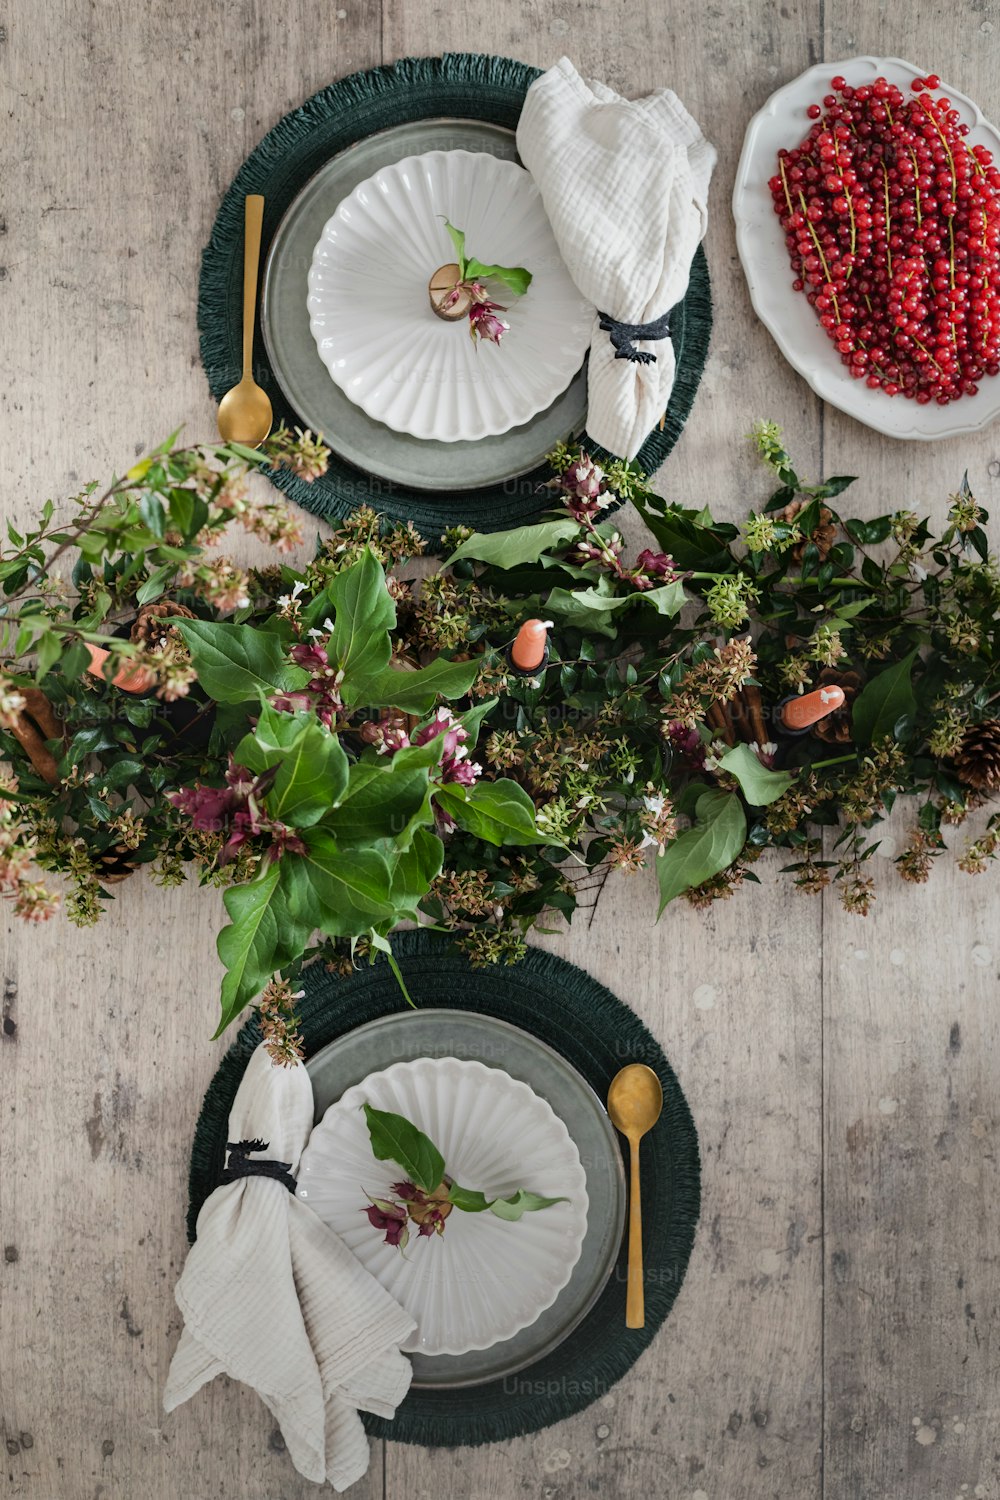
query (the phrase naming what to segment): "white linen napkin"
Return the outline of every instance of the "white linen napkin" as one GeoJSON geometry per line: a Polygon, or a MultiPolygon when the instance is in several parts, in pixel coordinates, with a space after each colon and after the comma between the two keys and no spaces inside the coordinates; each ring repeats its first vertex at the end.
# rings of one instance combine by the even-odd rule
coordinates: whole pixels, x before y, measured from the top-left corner
{"type": "Polygon", "coordinates": [[[632,338],[632,348],[656,357],[645,363],[621,357],[601,323],[601,313],[625,325],[647,325],[667,314],[686,293],[691,260],[706,230],[708,189],[717,154],[674,92],[664,88],[643,99],[628,101],[598,81],[585,81],[565,56],[529,87],[517,129],[517,151],[538,186],[563,259],[578,289],[597,308],[590,356],[587,431],[596,442],[620,457],[632,459],[667,407],[676,367],[671,340],[632,338]]]}
{"type": "MultiPolygon", "coordinates": [[[[413,1368],[399,1348],[416,1326],[412,1317],[383,1289],[338,1237],[280,1180],[253,1174],[219,1186],[202,1206],[196,1236],[174,1294],[186,1322],[170,1368],[164,1395],[164,1408],[170,1412],[220,1372],[253,1386],[276,1418],[296,1468],[310,1480],[329,1481],[338,1492],[355,1482],[368,1469],[369,1449],[358,1408],[391,1418],[409,1388],[413,1368]]],[[[266,1141],[267,1146],[250,1157],[287,1163],[293,1177],[313,1124],[313,1094],[304,1066],[276,1067],[262,1044],[251,1057],[229,1116],[229,1142],[266,1141]]]]}

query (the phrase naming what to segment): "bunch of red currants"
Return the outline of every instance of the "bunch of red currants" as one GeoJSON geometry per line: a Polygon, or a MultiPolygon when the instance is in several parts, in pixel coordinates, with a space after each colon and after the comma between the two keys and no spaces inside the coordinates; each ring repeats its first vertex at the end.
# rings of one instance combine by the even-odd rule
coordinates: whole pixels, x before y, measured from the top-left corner
{"type": "Polygon", "coordinates": [[[804,291],[851,376],[887,393],[942,405],[977,392],[980,378],[1000,374],[1000,175],[984,145],[966,145],[969,128],[948,98],[935,96],[941,80],[932,75],[914,80],[908,95],[882,77],[853,89],[842,76],[833,78],[829,95],[806,111],[813,124],[799,147],[778,152],[778,172],[768,182],[795,274],[794,290],[804,291]]]}

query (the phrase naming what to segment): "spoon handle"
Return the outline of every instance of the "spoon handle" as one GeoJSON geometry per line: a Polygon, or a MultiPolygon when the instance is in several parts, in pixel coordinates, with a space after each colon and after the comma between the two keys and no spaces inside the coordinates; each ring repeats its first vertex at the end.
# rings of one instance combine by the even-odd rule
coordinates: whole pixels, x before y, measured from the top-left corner
{"type": "Polygon", "coordinates": [[[630,1188],[628,1266],[626,1312],[626,1327],[634,1329],[643,1328],[645,1320],[644,1309],[641,1199],[639,1169],[639,1140],[633,1137],[630,1141],[630,1188]]]}
{"type": "Polygon", "coordinates": [[[256,311],[257,289],[264,200],[262,195],[248,195],[245,200],[245,239],[244,262],[243,317],[243,378],[248,379],[252,374],[253,344],[256,311]]]}

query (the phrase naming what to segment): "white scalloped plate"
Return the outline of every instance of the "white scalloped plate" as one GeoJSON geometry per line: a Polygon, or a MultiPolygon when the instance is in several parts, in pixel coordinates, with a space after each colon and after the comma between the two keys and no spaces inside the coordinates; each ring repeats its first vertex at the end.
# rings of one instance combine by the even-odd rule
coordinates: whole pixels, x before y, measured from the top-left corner
{"type": "Polygon", "coordinates": [[[437,441],[479,440],[523,424],[550,405],[571,382],[587,353],[593,325],[593,308],[580,295],[564,266],[534,181],[520,165],[478,152],[434,151],[389,165],[355,188],[327,222],[314,251],[307,282],[310,326],[320,357],[336,384],[371,417],[398,431],[437,441]],[[526,267],[534,277],[526,294],[517,298],[498,282],[488,283],[511,326],[499,346],[470,340],[467,320],[445,322],[430,307],[426,284],[437,267],[455,260],[445,218],[466,232],[467,253],[492,264],[526,267]]]}
{"type": "Polygon", "coordinates": [[[298,1168],[299,1194],[342,1239],[370,1272],[415,1318],[418,1329],[403,1349],[429,1355],[460,1354],[511,1338],[549,1308],[570,1278],[586,1234],[588,1206],[585,1171],[564,1123],[529,1086],[477,1061],[452,1058],[424,1058],[396,1064],[348,1090],[315,1127],[298,1168]],[[508,1196],[520,1187],[548,1196],[566,1196],[569,1200],[508,1223],[489,1213],[451,1212],[441,1237],[412,1238],[405,1252],[387,1245],[362,1212],[369,1195],[384,1197],[403,1174],[398,1166],[374,1158],[361,1104],[405,1115],[434,1141],[445,1157],[449,1174],[464,1186],[493,1196],[508,1196]]]}
{"type": "MultiPolygon", "coordinates": [[[[1000,377],[984,377],[977,395],[940,407],[933,402],[923,407],[901,396],[890,398],[849,377],[803,294],[792,291],[792,272],[778,216],[774,213],[768,181],[775,171],[778,149],[794,147],[810,128],[806,110],[810,103],[821,103],[833,77],[841,73],[853,87],[880,76],[908,91],[911,81],[927,72],[901,59],[864,56],[815,66],[774,93],[749,123],[739,163],[733,197],[737,244],[755,311],[788,361],[822,399],[884,435],[901,439],[934,440],[980,431],[1000,415],[1000,377]]],[[[968,143],[986,145],[1000,164],[1000,134],[966,95],[944,83],[936,93],[952,99],[970,126],[968,143]]]]}

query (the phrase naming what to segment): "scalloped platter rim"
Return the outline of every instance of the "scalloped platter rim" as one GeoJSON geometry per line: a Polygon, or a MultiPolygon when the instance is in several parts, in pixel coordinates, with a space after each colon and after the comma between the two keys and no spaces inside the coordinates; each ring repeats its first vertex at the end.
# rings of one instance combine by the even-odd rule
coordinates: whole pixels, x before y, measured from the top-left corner
{"type": "MultiPolygon", "coordinates": [[[[886,436],[907,440],[933,441],[982,431],[1000,415],[1000,377],[985,377],[977,394],[942,407],[932,403],[922,406],[901,396],[890,398],[847,375],[804,295],[791,290],[792,275],[780,222],[773,209],[768,180],[773,174],[778,148],[794,145],[796,128],[801,123],[803,136],[809,123],[804,110],[827,92],[832,78],[841,73],[853,84],[868,82],[881,75],[902,88],[927,72],[898,57],[861,56],[816,65],[775,91],[749,122],[739,162],[732,200],[737,246],[754,310],[785,357],[821,399],[886,436]]],[[[967,113],[970,143],[987,145],[1000,165],[1000,133],[965,94],[942,81],[938,94],[950,98],[967,113]]]]}
{"type": "Polygon", "coordinates": [[[336,1232],[371,1273],[414,1316],[418,1327],[402,1349],[427,1355],[467,1353],[511,1338],[551,1306],[568,1282],[582,1250],[589,1206],[584,1165],[565,1125],[541,1095],[503,1071],[469,1058],[423,1058],[395,1063],[348,1089],[316,1126],[299,1165],[299,1195],[336,1232]],[[387,1245],[362,1212],[367,1195],[386,1197],[402,1173],[398,1165],[375,1160],[360,1105],[367,1103],[405,1115],[436,1142],[456,1180],[493,1196],[508,1196],[519,1187],[568,1200],[509,1223],[489,1213],[451,1212],[442,1237],[412,1238],[405,1252],[387,1245]]]}
{"type": "Polygon", "coordinates": [[[382,168],[355,188],[328,219],[316,245],[309,270],[307,303],[311,330],[321,360],[344,393],[376,421],[419,438],[450,442],[495,436],[530,421],[568,387],[582,364],[592,336],[594,310],[574,286],[559,252],[536,183],[522,166],[485,153],[456,150],[425,152],[382,168]],[[534,280],[519,298],[497,281],[487,284],[510,326],[499,345],[470,339],[467,321],[445,322],[432,311],[426,286],[433,272],[455,258],[445,218],[466,232],[468,253],[496,264],[527,267],[534,280]]]}

